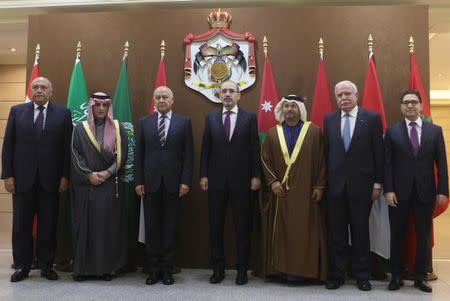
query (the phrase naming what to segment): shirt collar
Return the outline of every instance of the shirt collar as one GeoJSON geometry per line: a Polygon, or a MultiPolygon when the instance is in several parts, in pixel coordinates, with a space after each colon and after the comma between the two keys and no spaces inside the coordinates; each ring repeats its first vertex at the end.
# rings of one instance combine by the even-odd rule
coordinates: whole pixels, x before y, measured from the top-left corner
{"type": "MultiPolygon", "coordinates": [[[[172,110],[171,110],[165,114],[166,118],[169,118],[167,119],[171,120],[172,110]]],[[[162,114],[158,111],[157,110],[158,114],[158,119],[160,119],[163,114],[162,114]]]]}
{"type": "MultiPolygon", "coordinates": [[[[41,105],[45,108],[43,109],[46,110],[48,106],[49,101],[48,101],[43,105],[41,105]]],[[[32,103],[34,104],[34,110],[37,110],[38,108],[40,106],[35,103],[32,103]]]]}
{"type": "MultiPolygon", "coordinates": [[[[236,114],[238,113],[238,107],[237,105],[233,107],[230,111],[231,111],[236,114]]],[[[229,111],[224,107],[223,106],[222,114],[223,114],[227,111],[229,111]]]]}
{"type": "Polygon", "coordinates": [[[415,122],[417,126],[421,128],[422,126],[422,122],[423,122],[421,118],[420,119],[420,115],[415,121],[411,121],[406,118],[405,117],[405,121],[408,128],[410,126],[408,125],[412,122],[415,122]]]}
{"type": "MultiPolygon", "coordinates": [[[[358,110],[358,106],[355,106],[348,114],[352,117],[356,118],[357,116],[358,110]]],[[[341,118],[343,118],[346,113],[345,112],[341,110],[341,118]]]]}

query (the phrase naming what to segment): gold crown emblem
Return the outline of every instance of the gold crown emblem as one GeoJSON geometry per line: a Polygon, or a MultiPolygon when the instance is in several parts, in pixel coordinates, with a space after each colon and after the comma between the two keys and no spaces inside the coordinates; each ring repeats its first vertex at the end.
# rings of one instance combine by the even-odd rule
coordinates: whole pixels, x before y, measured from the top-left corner
{"type": "Polygon", "coordinates": [[[226,11],[222,11],[219,7],[218,11],[212,11],[209,15],[207,19],[207,21],[211,29],[214,28],[221,28],[226,27],[224,28],[229,28],[230,25],[232,20],[232,16],[226,11]]]}

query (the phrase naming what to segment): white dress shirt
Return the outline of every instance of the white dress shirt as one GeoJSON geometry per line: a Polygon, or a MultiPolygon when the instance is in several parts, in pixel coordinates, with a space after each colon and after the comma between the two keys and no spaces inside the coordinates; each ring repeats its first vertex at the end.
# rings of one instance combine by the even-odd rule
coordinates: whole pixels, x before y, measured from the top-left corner
{"type": "MultiPolygon", "coordinates": [[[[230,140],[232,138],[236,123],[238,111],[238,106],[234,106],[233,109],[229,110],[233,113],[230,114],[230,140]]],[[[225,107],[223,107],[222,114],[222,122],[224,123],[226,115],[225,113],[228,111],[225,107]]]]}
{"type": "MultiPolygon", "coordinates": [[[[43,114],[44,115],[43,126],[45,129],[45,125],[46,119],[48,103],[49,103],[48,101],[43,105],[42,106],[44,107],[43,114]]],[[[35,122],[37,118],[40,111],[38,108],[40,106],[35,103],[34,104],[34,122],[35,122]]]]}
{"type": "MultiPolygon", "coordinates": [[[[416,129],[418,137],[418,142],[420,147],[421,141],[422,123],[423,123],[422,119],[419,117],[418,116],[417,120],[413,121],[416,123],[416,129]]],[[[410,126],[410,123],[413,122],[405,118],[406,125],[408,133],[408,137],[410,137],[411,133],[412,126],[410,126]]]]}
{"type": "MultiPolygon", "coordinates": [[[[172,112],[171,110],[165,114],[166,118],[165,119],[165,140],[167,140],[167,135],[170,125],[172,112]]],[[[161,113],[157,111],[158,117],[157,124],[157,128],[159,128],[159,122],[160,124],[162,114],[161,113]]]]}

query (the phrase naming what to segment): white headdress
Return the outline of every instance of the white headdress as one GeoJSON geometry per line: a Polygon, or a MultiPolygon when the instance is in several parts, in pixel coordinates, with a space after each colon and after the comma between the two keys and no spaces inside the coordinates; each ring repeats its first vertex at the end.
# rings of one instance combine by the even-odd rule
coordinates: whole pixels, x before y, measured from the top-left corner
{"type": "Polygon", "coordinates": [[[303,102],[303,98],[300,97],[296,95],[289,95],[287,96],[282,98],[278,103],[275,108],[274,115],[275,113],[275,119],[280,123],[284,122],[283,109],[283,107],[286,102],[289,103],[296,103],[299,108],[300,114],[300,119],[304,122],[308,121],[307,120],[307,114],[305,106],[303,102]]]}

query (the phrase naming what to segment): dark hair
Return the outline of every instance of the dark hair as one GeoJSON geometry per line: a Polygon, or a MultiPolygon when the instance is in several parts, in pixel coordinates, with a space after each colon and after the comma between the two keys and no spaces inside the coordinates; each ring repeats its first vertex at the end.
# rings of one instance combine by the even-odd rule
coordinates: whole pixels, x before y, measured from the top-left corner
{"type": "Polygon", "coordinates": [[[422,102],[421,96],[419,92],[419,91],[411,89],[409,90],[404,91],[401,97],[401,100],[400,101],[402,102],[404,97],[407,95],[411,94],[416,95],[420,103],[422,102]]]}

